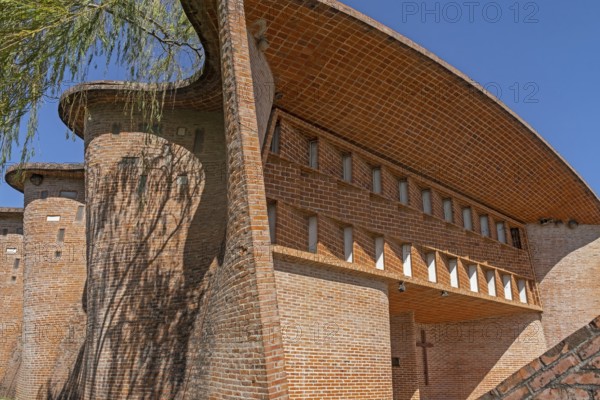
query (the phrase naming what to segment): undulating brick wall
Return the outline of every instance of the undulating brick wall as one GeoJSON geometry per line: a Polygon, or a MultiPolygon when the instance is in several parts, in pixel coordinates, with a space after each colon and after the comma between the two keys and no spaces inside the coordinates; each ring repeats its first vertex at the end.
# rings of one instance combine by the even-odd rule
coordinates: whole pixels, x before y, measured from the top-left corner
{"type": "Polygon", "coordinates": [[[14,209],[0,209],[0,302],[2,311],[0,315],[0,397],[6,396],[10,398],[14,397],[16,386],[16,374],[19,366],[21,345],[20,347],[23,310],[23,267],[24,263],[23,256],[23,211],[14,209]]]}
{"type": "Polygon", "coordinates": [[[28,179],[24,180],[24,255],[23,350],[16,391],[16,399],[35,399],[51,397],[60,392],[78,355],[81,345],[82,332],[85,328],[86,319],[82,303],[83,292],[86,276],[86,236],[84,212],[85,196],[83,170],[79,171],[80,176],[71,178],[56,176],[61,173],[59,163],[54,170],[50,166],[47,171],[38,171],[43,180],[38,186],[28,179]],[[68,360],[57,365],[59,359],[68,360]]]}
{"type": "Polygon", "coordinates": [[[540,400],[600,400],[600,316],[593,321],[575,332],[542,355],[520,369],[486,395],[482,396],[480,400],[527,400],[531,399],[540,400]]]}
{"type": "Polygon", "coordinates": [[[299,400],[312,399],[392,399],[392,376],[390,354],[390,327],[386,283],[324,269],[318,266],[302,265],[276,259],[277,298],[280,312],[285,352],[285,367],[288,375],[290,398],[299,400]]]}
{"type": "Polygon", "coordinates": [[[256,124],[259,143],[262,149],[265,138],[273,103],[275,91],[275,85],[274,78],[264,54],[259,48],[259,46],[268,46],[268,41],[265,36],[265,30],[269,28],[260,21],[255,21],[253,25],[249,29],[247,40],[250,59],[251,72],[256,115],[256,124]]]}
{"type": "Polygon", "coordinates": [[[427,348],[429,385],[425,385],[425,380],[422,348],[418,346],[416,356],[421,400],[454,400],[475,399],[491,389],[525,363],[538,356],[547,349],[539,314],[524,314],[524,315],[500,317],[454,324],[416,325],[415,335],[418,343],[422,340],[422,329],[425,333],[426,341],[433,346],[427,348]]]}
{"type": "Polygon", "coordinates": [[[134,115],[132,121],[124,117],[124,104],[90,106],[85,134],[86,188],[88,198],[88,214],[89,244],[87,306],[89,318],[84,359],[79,373],[84,381],[79,395],[87,399],[144,398],[186,398],[197,384],[193,379],[207,350],[202,342],[208,310],[206,302],[210,297],[209,278],[220,259],[225,230],[227,199],[223,114],[181,110],[165,112],[159,124],[150,124],[140,115],[134,115]]]}
{"type": "Polygon", "coordinates": [[[600,249],[600,226],[588,225],[580,225],[571,229],[566,223],[557,224],[551,223],[543,226],[536,224],[527,226],[531,255],[536,277],[539,283],[541,298],[544,311],[542,322],[549,347],[553,346],[574,332],[596,316],[600,309],[600,249]]]}

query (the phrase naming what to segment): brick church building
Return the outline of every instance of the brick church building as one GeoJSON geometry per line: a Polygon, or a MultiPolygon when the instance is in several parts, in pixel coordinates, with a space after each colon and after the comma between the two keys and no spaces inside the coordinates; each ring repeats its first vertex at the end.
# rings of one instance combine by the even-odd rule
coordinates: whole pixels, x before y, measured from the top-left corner
{"type": "MultiPolygon", "coordinates": [[[[4,308],[0,318],[0,396],[19,399],[327,399],[354,400],[600,398],[600,319],[600,286],[600,200],[579,176],[526,122],[451,66],[404,37],[335,0],[181,0],[207,52],[203,72],[193,79],[169,86],[161,122],[151,123],[141,114],[127,111],[132,89],[124,83],[104,81],[80,85],[64,94],[59,109],[60,117],[85,143],[84,164],[26,164],[7,170],[6,181],[24,194],[24,209],[0,208],[0,300],[4,308]]],[[[137,91],[155,90],[138,84],[137,91]]]]}

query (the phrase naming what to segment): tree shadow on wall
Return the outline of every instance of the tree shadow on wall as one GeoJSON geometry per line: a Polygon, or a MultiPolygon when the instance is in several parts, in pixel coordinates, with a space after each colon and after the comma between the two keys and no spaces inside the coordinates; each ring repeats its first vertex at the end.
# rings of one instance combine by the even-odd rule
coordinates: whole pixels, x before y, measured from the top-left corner
{"type": "Polygon", "coordinates": [[[218,153],[196,156],[184,148],[156,137],[133,134],[132,140],[144,141],[141,151],[133,145],[137,155],[122,158],[118,165],[88,164],[87,178],[88,210],[88,280],[87,301],[88,321],[86,339],[67,382],[56,395],[47,392],[46,399],[61,400],[87,398],[120,399],[172,399],[180,397],[189,366],[188,351],[190,337],[195,329],[201,329],[202,301],[209,279],[208,271],[221,263],[226,224],[227,202],[224,146],[218,153]]]}

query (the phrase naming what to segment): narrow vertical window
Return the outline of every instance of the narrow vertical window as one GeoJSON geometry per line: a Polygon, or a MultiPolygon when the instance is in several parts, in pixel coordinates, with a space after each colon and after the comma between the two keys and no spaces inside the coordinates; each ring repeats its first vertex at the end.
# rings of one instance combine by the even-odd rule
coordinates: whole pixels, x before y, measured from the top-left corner
{"type": "Polygon", "coordinates": [[[399,183],[399,200],[401,204],[408,205],[409,203],[409,188],[408,181],[406,180],[400,180],[399,183]]]}
{"type": "Polygon", "coordinates": [[[472,230],[473,226],[472,217],[472,212],[470,207],[466,207],[462,209],[463,219],[463,227],[467,230],[472,230]]]}
{"type": "Polygon", "coordinates": [[[79,222],[83,220],[84,214],[84,206],[80,205],[82,206],[78,206],[76,213],[76,218],[74,219],[79,222]]]}
{"type": "Polygon", "coordinates": [[[16,231],[17,234],[21,234],[22,236],[23,232],[23,228],[17,228],[16,231]]]}
{"type": "Polygon", "coordinates": [[[486,278],[488,289],[488,294],[491,296],[497,296],[496,287],[496,275],[494,271],[489,269],[486,273],[486,278]]]}
{"type": "Polygon", "coordinates": [[[443,199],[443,204],[444,218],[446,222],[453,223],[454,219],[453,212],[453,204],[452,199],[443,199]]]}
{"type": "Polygon", "coordinates": [[[423,212],[427,214],[432,214],[432,208],[431,191],[427,189],[422,191],[422,200],[423,212]]]}
{"type": "Polygon", "coordinates": [[[457,288],[459,287],[458,272],[458,260],[456,259],[451,259],[449,260],[448,261],[448,266],[450,277],[450,281],[451,287],[457,288]]]}
{"type": "Polygon", "coordinates": [[[480,218],[480,229],[482,236],[486,237],[490,237],[489,222],[488,216],[486,215],[481,215],[480,218]]]}
{"type": "Polygon", "coordinates": [[[271,202],[267,204],[267,209],[269,228],[271,243],[274,244],[276,243],[276,227],[277,209],[276,204],[275,202],[271,202]]]}
{"type": "Polygon", "coordinates": [[[381,169],[380,167],[376,167],[372,169],[372,189],[373,193],[380,194],[382,193],[382,178],[381,169]]]}
{"type": "Polygon", "coordinates": [[[196,154],[200,154],[204,152],[205,140],[205,133],[204,129],[200,128],[199,128],[195,130],[194,144],[194,148],[193,152],[196,154]]]}
{"type": "Polygon", "coordinates": [[[318,246],[318,220],[317,216],[310,216],[308,219],[308,251],[312,253],[316,253],[318,246]]]}
{"type": "Polygon", "coordinates": [[[471,265],[468,267],[468,271],[470,286],[470,290],[473,292],[477,292],[479,291],[478,282],[478,269],[477,265],[471,265]]]}
{"type": "Polygon", "coordinates": [[[426,256],[427,263],[428,269],[428,278],[430,282],[437,282],[436,260],[436,254],[434,253],[428,253],[426,256]]]}
{"type": "Polygon", "coordinates": [[[118,123],[113,123],[111,127],[111,131],[112,135],[119,135],[121,131],[121,125],[118,123]]]}
{"type": "Polygon", "coordinates": [[[313,140],[309,141],[309,167],[316,169],[318,169],[318,140],[313,140]]]}
{"type": "Polygon", "coordinates": [[[48,197],[48,191],[44,191],[46,190],[42,191],[41,190],[40,197],[42,199],[47,199],[48,197]]]}
{"type": "Polygon", "coordinates": [[[281,126],[279,122],[278,122],[275,127],[274,129],[273,136],[271,140],[271,147],[270,149],[272,153],[279,154],[280,152],[280,146],[281,126]]]}
{"type": "Polygon", "coordinates": [[[385,268],[384,252],[385,246],[385,242],[384,237],[377,237],[375,240],[375,250],[376,264],[376,268],[380,270],[384,270],[385,268]]]}
{"type": "Polygon", "coordinates": [[[344,154],[342,157],[342,169],[343,167],[342,176],[343,180],[347,182],[352,182],[352,158],[351,154],[344,154]]]}
{"type": "Polygon", "coordinates": [[[510,229],[513,246],[514,247],[518,249],[522,249],[522,245],[521,241],[520,230],[519,228],[512,228],[510,229]]]}
{"type": "Polygon", "coordinates": [[[344,243],[344,257],[346,262],[352,263],[353,261],[353,247],[354,243],[353,234],[353,228],[351,227],[346,227],[343,229],[344,243]]]}
{"type": "Polygon", "coordinates": [[[5,228],[3,229],[2,230],[2,236],[7,236],[8,234],[8,230],[9,229],[5,228]]]}
{"type": "Polygon", "coordinates": [[[62,228],[58,230],[57,237],[56,239],[57,243],[61,243],[64,242],[65,233],[65,229],[63,228],[62,228]]]}
{"type": "Polygon", "coordinates": [[[20,258],[15,258],[13,266],[13,269],[16,270],[20,267],[20,258]]]}
{"type": "Polygon", "coordinates": [[[519,294],[519,298],[521,303],[527,304],[527,296],[526,285],[526,281],[522,279],[521,279],[517,282],[519,294]]]}
{"type": "Polygon", "coordinates": [[[512,289],[512,283],[511,276],[509,275],[503,275],[502,278],[504,290],[504,295],[505,299],[509,300],[513,300],[512,289]]]}
{"type": "Polygon", "coordinates": [[[506,239],[505,226],[504,222],[498,222],[496,225],[497,233],[497,237],[499,242],[506,244],[506,239]]]}
{"type": "Polygon", "coordinates": [[[410,277],[412,276],[412,266],[411,253],[412,247],[410,244],[406,244],[402,246],[403,272],[405,276],[410,277]]]}

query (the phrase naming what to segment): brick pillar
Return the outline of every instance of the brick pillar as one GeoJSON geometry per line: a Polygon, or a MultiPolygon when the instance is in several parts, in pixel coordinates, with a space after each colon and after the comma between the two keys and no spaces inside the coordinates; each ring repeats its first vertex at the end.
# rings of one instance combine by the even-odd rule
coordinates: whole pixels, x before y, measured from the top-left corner
{"type": "Polygon", "coordinates": [[[243,0],[218,0],[218,4],[225,120],[225,133],[227,145],[228,191],[228,210],[226,250],[223,266],[218,270],[215,278],[219,283],[222,299],[217,300],[226,312],[214,320],[222,330],[215,337],[213,348],[214,362],[228,361],[223,368],[210,376],[210,398],[229,398],[224,393],[231,389],[245,398],[266,399],[288,399],[288,392],[285,371],[272,256],[271,252],[257,119],[243,0]],[[252,333],[242,340],[234,341],[229,328],[240,324],[243,330],[252,333]],[[244,382],[250,380],[253,384],[249,386],[244,382]],[[245,354],[233,358],[232,354],[245,354]]]}
{"type": "Polygon", "coordinates": [[[41,395],[46,396],[51,390],[61,386],[63,382],[53,381],[53,375],[57,374],[57,368],[64,368],[62,375],[64,379],[72,365],[57,365],[58,358],[64,359],[67,353],[73,353],[76,359],[80,343],[75,343],[76,332],[81,333],[85,325],[85,315],[82,308],[82,295],[86,276],[85,261],[85,246],[86,242],[85,219],[77,219],[78,214],[83,215],[79,207],[83,206],[85,197],[83,177],[83,169],[68,172],[69,177],[64,177],[61,164],[49,165],[35,171],[41,183],[28,178],[33,174],[25,170],[23,185],[25,200],[24,225],[24,267],[23,340],[22,359],[17,382],[16,398],[20,400],[36,399],[41,395]]]}
{"type": "Polygon", "coordinates": [[[89,274],[87,308],[89,317],[83,376],[85,399],[165,399],[196,398],[195,391],[206,386],[206,382],[195,378],[196,372],[211,357],[210,334],[218,328],[210,324],[211,315],[221,313],[220,309],[212,308],[208,300],[214,295],[210,283],[212,274],[220,262],[222,244],[225,236],[227,204],[224,136],[222,113],[190,110],[167,110],[155,127],[149,127],[142,114],[123,114],[124,104],[89,105],[85,133],[85,158],[88,175],[86,181],[90,243],[88,265],[89,274]]]}
{"type": "Polygon", "coordinates": [[[0,293],[2,293],[2,307],[3,311],[0,315],[0,397],[14,398],[16,371],[18,367],[20,355],[20,342],[22,322],[23,300],[23,263],[22,245],[23,209],[0,209],[0,293]]]}

